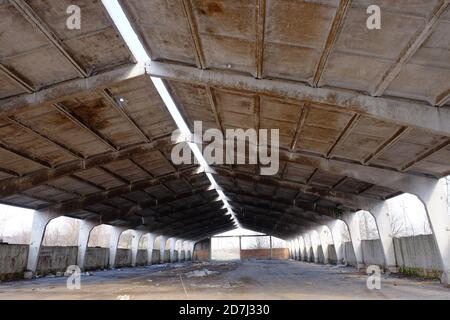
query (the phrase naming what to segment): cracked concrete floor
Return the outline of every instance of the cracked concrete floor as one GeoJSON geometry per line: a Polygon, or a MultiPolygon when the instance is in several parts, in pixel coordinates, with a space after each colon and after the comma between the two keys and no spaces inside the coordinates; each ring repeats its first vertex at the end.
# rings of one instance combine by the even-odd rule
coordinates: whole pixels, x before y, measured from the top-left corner
{"type": "Polygon", "coordinates": [[[81,290],[67,290],[65,277],[49,277],[23,281],[0,283],[0,299],[197,299],[201,300],[212,299],[422,299],[450,299],[450,289],[446,288],[437,281],[382,275],[381,290],[368,290],[366,286],[367,275],[357,273],[354,268],[317,265],[295,261],[247,261],[243,262],[210,262],[163,265],[92,272],[90,276],[83,275],[81,279],[81,290]]]}

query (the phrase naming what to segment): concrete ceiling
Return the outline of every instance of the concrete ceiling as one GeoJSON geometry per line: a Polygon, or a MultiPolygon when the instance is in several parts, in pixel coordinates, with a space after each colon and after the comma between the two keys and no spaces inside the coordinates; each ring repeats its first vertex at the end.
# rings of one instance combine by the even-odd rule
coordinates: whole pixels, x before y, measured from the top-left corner
{"type": "MultiPolygon", "coordinates": [[[[450,174],[450,110],[449,106],[450,70],[450,22],[449,1],[428,0],[400,1],[296,1],[280,0],[232,1],[126,0],[121,4],[154,62],[147,69],[147,73],[162,77],[188,124],[201,119],[205,128],[280,128],[280,172],[275,176],[261,176],[257,165],[214,166],[216,179],[226,194],[242,226],[285,238],[329,220],[344,210],[355,210],[410,190],[403,185],[425,184],[450,174]],[[366,7],[376,3],[382,8],[382,30],[367,30],[366,7]]],[[[171,144],[169,136],[176,127],[143,67],[136,64],[99,1],[76,1],[83,13],[83,28],[79,31],[67,31],[65,8],[74,1],[0,1],[0,196],[3,203],[43,210],[56,210],[62,214],[82,218],[100,217],[106,223],[135,227],[143,224],[152,231],[180,237],[195,239],[234,227],[231,217],[227,215],[204,173],[194,166],[175,166],[170,161],[171,144]]]]}

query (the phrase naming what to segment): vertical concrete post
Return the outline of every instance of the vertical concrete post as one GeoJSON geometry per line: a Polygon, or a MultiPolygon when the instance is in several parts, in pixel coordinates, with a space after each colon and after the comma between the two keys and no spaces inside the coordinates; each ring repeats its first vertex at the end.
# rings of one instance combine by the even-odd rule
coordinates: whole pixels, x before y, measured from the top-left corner
{"type": "Polygon", "coordinates": [[[298,240],[296,237],[293,242],[294,244],[294,258],[295,260],[299,260],[299,245],[298,240]]]}
{"type": "Polygon", "coordinates": [[[148,233],[147,253],[147,265],[152,265],[152,261],[154,245],[156,235],[151,233],[148,233]]]}
{"type": "Polygon", "coordinates": [[[291,239],[291,248],[292,254],[291,252],[292,256],[292,259],[295,260],[297,259],[296,254],[296,241],[295,237],[292,241],[291,239]]]}
{"type": "Polygon", "coordinates": [[[188,247],[189,241],[185,240],[184,242],[183,240],[184,259],[185,257],[184,261],[189,261],[189,249],[188,247]]]}
{"type": "Polygon", "coordinates": [[[161,264],[165,263],[165,250],[166,246],[167,238],[166,236],[161,236],[160,239],[160,262],[161,264]]]}
{"type": "Polygon", "coordinates": [[[371,213],[375,220],[377,227],[384,256],[385,265],[384,266],[387,271],[394,273],[398,272],[397,264],[395,255],[394,244],[393,240],[389,215],[389,207],[387,202],[384,201],[372,208],[371,213]]]}
{"type": "Polygon", "coordinates": [[[30,242],[28,255],[27,266],[27,271],[31,272],[31,274],[36,272],[38,261],[40,251],[46,228],[46,227],[51,220],[57,218],[58,215],[51,213],[43,211],[34,211],[31,231],[30,238],[30,242]]]}
{"type": "Polygon", "coordinates": [[[109,266],[111,269],[115,268],[116,262],[116,257],[119,239],[121,234],[127,229],[122,227],[113,226],[111,230],[110,242],[110,246],[109,248],[110,252],[109,259],[109,266]]]}
{"type": "Polygon", "coordinates": [[[178,262],[181,262],[185,260],[184,245],[184,240],[182,240],[180,239],[178,243],[178,262]]]}
{"type": "Polygon", "coordinates": [[[302,247],[301,254],[302,252],[300,259],[301,257],[301,261],[307,261],[308,259],[307,251],[304,237],[303,236],[299,236],[299,241],[301,249],[302,247]]]}
{"type": "Polygon", "coordinates": [[[313,262],[317,264],[318,264],[319,260],[318,259],[318,244],[315,244],[313,240],[312,232],[308,234],[308,235],[310,239],[312,249],[314,257],[313,262]]]}
{"type": "Polygon", "coordinates": [[[304,240],[305,245],[306,257],[305,255],[306,260],[304,261],[309,262],[311,261],[310,250],[311,243],[309,237],[306,233],[302,235],[302,236],[304,240]]]}
{"type": "Polygon", "coordinates": [[[143,231],[133,230],[132,233],[132,243],[131,247],[132,253],[132,267],[135,267],[136,265],[138,251],[139,247],[139,243],[141,238],[144,233],[143,231]]]}
{"type": "Polygon", "coordinates": [[[328,243],[324,237],[323,233],[326,232],[328,232],[328,228],[324,226],[320,227],[318,231],[317,231],[319,235],[319,240],[322,248],[324,259],[324,264],[329,264],[329,260],[328,243]]]}
{"type": "Polygon", "coordinates": [[[433,234],[434,239],[440,255],[441,264],[443,272],[441,279],[441,282],[450,286],[450,220],[448,210],[446,183],[445,178],[444,178],[437,181],[433,186],[421,187],[415,195],[423,202],[427,214],[433,234]]]}
{"type": "Polygon", "coordinates": [[[329,226],[332,236],[336,254],[337,262],[336,264],[338,265],[343,263],[343,256],[342,241],[342,237],[341,230],[339,227],[339,220],[330,223],[329,226]]]}
{"type": "Polygon", "coordinates": [[[195,246],[196,243],[193,241],[192,240],[189,244],[189,248],[190,252],[191,260],[194,260],[195,246]]]}
{"type": "Polygon", "coordinates": [[[359,217],[357,212],[348,212],[343,214],[343,221],[347,224],[349,231],[351,240],[354,250],[357,263],[356,267],[358,270],[364,268],[365,266],[363,259],[363,256],[361,242],[361,237],[359,225],[359,217]]]}
{"type": "Polygon", "coordinates": [[[77,263],[78,267],[82,270],[84,270],[85,266],[86,254],[90,235],[93,228],[99,225],[99,223],[94,221],[86,220],[81,220],[80,222],[79,233],[78,244],[77,263]]]}
{"type": "Polygon", "coordinates": [[[170,263],[171,263],[175,262],[174,255],[175,247],[177,239],[175,238],[171,238],[169,239],[170,253],[170,257],[169,255],[170,263]]]}
{"type": "Polygon", "coordinates": [[[270,248],[270,260],[272,260],[273,256],[273,245],[272,236],[269,236],[270,248]]]}

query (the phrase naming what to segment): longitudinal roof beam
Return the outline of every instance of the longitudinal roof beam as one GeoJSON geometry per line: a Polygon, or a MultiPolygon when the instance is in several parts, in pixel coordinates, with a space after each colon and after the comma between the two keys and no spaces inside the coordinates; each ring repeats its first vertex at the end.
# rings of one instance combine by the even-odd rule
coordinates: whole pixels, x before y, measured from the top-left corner
{"type": "Polygon", "coordinates": [[[299,102],[320,104],[325,107],[364,114],[385,121],[424,130],[433,133],[450,137],[450,110],[443,108],[430,108],[424,103],[419,103],[400,99],[368,96],[360,93],[328,88],[312,88],[306,85],[282,80],[256,79],[250,76],[239,74],[233,74],[222,71],[212,70],[203,70],[193,67],[153,61],[147,68],[148,74],[154,77],[201,85],[206,85],[271,96],[281,97],[299,102]]]}

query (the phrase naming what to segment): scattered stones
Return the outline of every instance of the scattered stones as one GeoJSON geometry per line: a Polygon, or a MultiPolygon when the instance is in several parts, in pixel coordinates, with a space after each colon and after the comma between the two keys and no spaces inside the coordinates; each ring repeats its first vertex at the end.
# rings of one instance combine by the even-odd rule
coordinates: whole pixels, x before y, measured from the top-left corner
{"type": "Polygon", "coordinates": [[[195,270],[191,272],[186,273],[186,277],[190,278],[193,277],[203,277],[216,274],[219,274],[219,272],[215,271],[211,271],[207,269],[204,269],[200,270],[195,270]]]}

